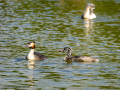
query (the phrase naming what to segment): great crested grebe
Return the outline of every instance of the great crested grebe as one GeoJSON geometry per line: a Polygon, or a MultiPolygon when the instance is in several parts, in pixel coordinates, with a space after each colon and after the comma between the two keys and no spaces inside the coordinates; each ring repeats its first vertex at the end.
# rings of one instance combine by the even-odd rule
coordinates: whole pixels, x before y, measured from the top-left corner
{"type": "Polygon", "coordinates": [[[29,41],[25,47],[29,47],[30,49],[30,51],[26,57],[27,60],[44,60],[48,58],[40,53],[36,52],[35,51],[35,41],[31,41],[30,43],[29,41]]]}
{"type": "Polygon", "coordinates": [[[97,58],[93,58],[85,56],[76,56],[72,57],[72,49],[68,47],[64,47],[63,49],[57,51],[62,52],[67,52],[67,55],[64,59],[64,61],[74,61],[87,62],[99,62],[99,59],[97,58]]]}
{"type": "Polygon", "coordinates": [[[85,13],[83,13],[81,18],[84,19],[91,19],[96,18],[96,16],[93,12],[95,9],[95,5],[91,3],[89,3],[86,7],[85,11],[83,12],[85,13]]]}

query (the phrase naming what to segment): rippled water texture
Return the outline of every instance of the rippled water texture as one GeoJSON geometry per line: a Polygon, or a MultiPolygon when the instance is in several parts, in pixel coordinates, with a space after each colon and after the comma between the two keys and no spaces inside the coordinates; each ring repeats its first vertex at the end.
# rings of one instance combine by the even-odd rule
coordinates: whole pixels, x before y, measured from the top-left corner
{"type": "Polygon", "coordinates": [[[27,90],[25,89],[32,90],[101,90],[101,89],[105,90],[112,89],[110,90],[120,89],[120,0],[0,0],[0,88],[3,89],[22,90],[27,90]],[[66,55],[66,53],[58,52],[56,51],[60,49],[67,46],[73,48],[73,56],[78,55],[83,55],[93,57],[99,57],[100,59],[99,63],[68,62],[64,62],[63,59],[66,55]],[[29,48],[25,48],[24,45],[26,45],[28,41],[32,41],[32,40],[36,41],[36,51],[42,53],[49,58],[44,61],[26,61],[25,57],[29,51],[29,48]],[[98,18],[91,20],[83,20],[80,18],[85,9],[85,8],[88,3],[94,3],[96,6],[95,13],[98,18]]]}

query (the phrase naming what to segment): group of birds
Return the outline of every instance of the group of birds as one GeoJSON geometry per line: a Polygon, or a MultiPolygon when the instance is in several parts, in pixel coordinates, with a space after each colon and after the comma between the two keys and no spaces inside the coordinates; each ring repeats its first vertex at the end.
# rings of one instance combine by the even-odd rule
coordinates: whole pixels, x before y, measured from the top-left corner
{"type": "MultiPolygon", "coordinates": [[[[76,56],[72,57],[72,49],[68,47],[64,47],[63,49],[57,51],[62,52],[66,52],[67,54],[67,55],[64,59],[64,61],[74,61],[89,62],[98,62],[99,60],[99,58],[95,58],[84,56],[76,56]]],[[[30,51],[26,57],[27,60],[43,60],[47,59],[47,57],[40,53],[36,52],[35,51],[35,41],[31,41],[30,43],[29,41],[25,47],[29,47],[30,49],[30,51]]],[[[91,19],[96,18],[96,16],[93,12],[95,9],[95,5],[91,3],[89,3],[86,7],[86,8],[84,12],[85,13],[83,13],[81,18],[84,19],[91,19]]]]}

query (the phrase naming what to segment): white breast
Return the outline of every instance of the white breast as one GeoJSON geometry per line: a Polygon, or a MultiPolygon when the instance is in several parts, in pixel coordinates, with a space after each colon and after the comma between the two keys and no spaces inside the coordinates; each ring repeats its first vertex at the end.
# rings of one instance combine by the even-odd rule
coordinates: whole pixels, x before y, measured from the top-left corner
{"type": "Polygon", "coordinates": [[[89,20],[90,19],[96,18],[96,16],[93,12],[92,15],[89,16],[89,20]]]}
{"type": "Polygon", "coordinates": [[[34,54],[34,49],[31,49],[28,55],[27,54],[27,59],[30,60],[34,60],[35,59],[34,54]]]}

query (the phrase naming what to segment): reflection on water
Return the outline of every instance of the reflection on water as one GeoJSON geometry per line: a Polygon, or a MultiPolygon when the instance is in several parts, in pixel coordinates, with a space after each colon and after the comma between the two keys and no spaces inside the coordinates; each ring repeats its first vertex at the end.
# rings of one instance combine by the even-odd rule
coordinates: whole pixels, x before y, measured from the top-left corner
{"type": "Polygon", "coordinates": [[[28,63],[28,69],[34,69],[35,65],[35,61],[33,60],[29,60],[28,63]]]}
{"type": "Polygon", "coordinates": [[[120,89],[119,83],[120,63],[120,35],[119,12],[120,0],[108,0],[104,1],[98,0],[94,0],[90,2],[89,0],[71,0],[67,1],[63,0],[49,0],[45,1],[41,0],[27,0],[23,1],[17,0],[2,0],[0,3],[0,31],[1,29],[0,36],[0,68],[1,66],[0,73],[1,71],[0,78],[0,88],[5,89],[24,89],[28,88],[32,90],[43,89],[50,89],[48,90],[58,89],[76,90],[81,89],[85,90],[87,89],[91,90],[96,89],[120,89]],[[81,55],[93,57],[100,57],[100,63],[91,62],[93,63],[83,62],[64,62],[63,59],[67,53],[57,53],[55,51],[67,46],[73,48],[73,56],[77,55],[81,55]],[[49,59],[42,61],[26,61],[25,58],[29,50],[23,47],[28,41],[32,41],[36,41],[36,51],[46,55],[49,59]],[[83,20],[80,18],[87,4],[88,3],[94,3],[96,6],[95,13],[98,18],[91,20],[83,20]],[[21,86],[27,86],[25,87],[21,86]]]}
{"type": "Polygon", "coordinates": [[[94,25],[94,20],[92,19],[83,19],[83,22],[86,29],[85,30],[85,34],[88,35],[89,35],[89,33],[92,29],[93,31],[94,25]]]}

